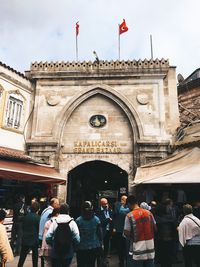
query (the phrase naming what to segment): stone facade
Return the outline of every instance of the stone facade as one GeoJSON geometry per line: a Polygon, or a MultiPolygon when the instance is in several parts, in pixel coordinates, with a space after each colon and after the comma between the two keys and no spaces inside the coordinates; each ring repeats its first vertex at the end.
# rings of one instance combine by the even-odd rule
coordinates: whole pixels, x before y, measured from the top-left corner
{"type": "Polygon", "coordinates": [[[128,173],[130,191],[132,187],[136,167],[166,157],[169,152],[169,147],[172,143],[174,133],[179,124],[179,119],[176,84],[175,67],[170,66],[168,60],[124,61],[77,62],[33,63],[26,75],[35,87],[35,95],[32,127],[27,145],[29,155],[37,160],[53,164],[67,180],[67,173],[77,166],[87,161],[98,160],[106,161],[117,165],[128,173]],[[94,118],[93,124],[91,124],[91,118],[94,118]],[[104,122],[102,128],[100,122],[104,122]]]}

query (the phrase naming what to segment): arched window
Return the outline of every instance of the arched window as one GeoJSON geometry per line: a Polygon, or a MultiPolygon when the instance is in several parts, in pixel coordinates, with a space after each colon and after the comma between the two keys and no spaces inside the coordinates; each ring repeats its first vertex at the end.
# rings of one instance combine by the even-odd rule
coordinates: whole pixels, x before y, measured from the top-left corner
{"type": "Polygon", "coordinates": [[[17,92],[9,92],[9,95],[7,99],[7,104],[5,122],[5,126],[10,128],[19,129],[19,131],[22,127],[23,119],[24,101],[24,97],[20,94],[17,92]]]}

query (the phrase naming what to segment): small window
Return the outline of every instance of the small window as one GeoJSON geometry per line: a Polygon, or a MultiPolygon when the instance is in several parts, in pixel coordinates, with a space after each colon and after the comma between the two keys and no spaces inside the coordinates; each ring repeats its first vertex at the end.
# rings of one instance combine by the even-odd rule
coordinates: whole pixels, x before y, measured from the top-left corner
{"type": "Polygon", "coordinates": [[[12,128],[19,129],[21,125],[22,121],[23,102],[24,101],[18,98],[12,95],[10,95],[8,99],[7,107],[6,118],[6,126],[10,128],[12,128]]]}
{"type": "Polygon", "coordinates": [[[2,100],[3,90],[3,88],[0,84],[0,102],[2,100]]]}

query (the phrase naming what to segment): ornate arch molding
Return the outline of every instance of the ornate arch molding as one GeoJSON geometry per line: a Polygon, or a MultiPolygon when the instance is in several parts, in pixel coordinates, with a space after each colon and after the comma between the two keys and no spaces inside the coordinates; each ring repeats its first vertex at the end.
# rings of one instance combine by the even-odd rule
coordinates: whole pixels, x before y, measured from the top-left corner
{"type": "Polygon", "coordinates": [[[122,95],[118,92],[111,88],[110,86],[99,84],[100,85],[90,86],[83,91],[82,91],[71,100],[62,110],[59,114],[56,119],[56,122],[53,131],[53,137],[60,142],[61,140],[63,130],[68,120],[75,109],[83,102],[89,98],[98,94],[102,95],[108,98],[113,101],[124,111],[130,122],[134,139],[138,140],[139,139],[143,136],[143,131],[139,117],[137,113],[127,98],[122,95]]]}
{"type": "Polygon", "coordinates": [[[19,91],[21,90],[10,90],[6,92],[8,93],[6,94],[11,95],[15,95],[19,97],[23,98],[23,101],[26,101],[26,99],[24,95],[19,91]]]}

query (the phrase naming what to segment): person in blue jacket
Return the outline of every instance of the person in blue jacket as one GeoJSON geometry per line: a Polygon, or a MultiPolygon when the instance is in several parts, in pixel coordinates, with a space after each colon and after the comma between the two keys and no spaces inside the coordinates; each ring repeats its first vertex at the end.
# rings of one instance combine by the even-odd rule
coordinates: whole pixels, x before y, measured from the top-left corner
{"type": "Polygon", "coordinates": [[[95,263],[100,252],[102,247],[102,236],[101,225],[100,221],[98,217],[94,215],[92,202],[88,201],[85,201],[82,206],[82,212],[81,216],[76,219],[76,222],[78,226],[80,233],[80,244],[78,245],[77,256],[77,267],[95,267],[95,263]]]}
{"type": "Polygon", "coordinates": [[[120,267],[124,267],[125,265],[126,257],[127,253],[126,248],[126,239],[123,234],[125,217],[130,211],[126,203],[127,196],[126,195],[122,195],[120,201],[121,202],[116,202],[114,208],[114,220],[113,218],[114,226],[114,231],[116,238],[117,248],[117,252],[119,259],[119,265],[120,267]]]}

